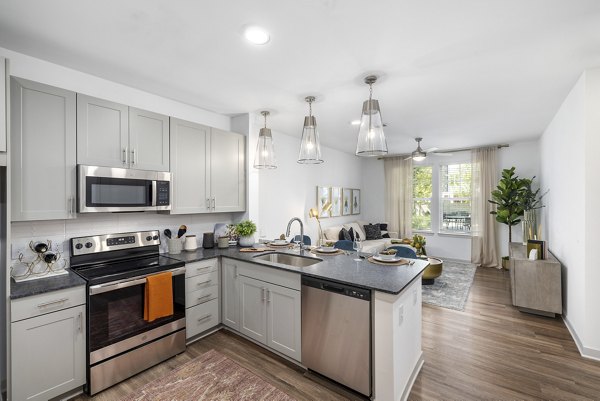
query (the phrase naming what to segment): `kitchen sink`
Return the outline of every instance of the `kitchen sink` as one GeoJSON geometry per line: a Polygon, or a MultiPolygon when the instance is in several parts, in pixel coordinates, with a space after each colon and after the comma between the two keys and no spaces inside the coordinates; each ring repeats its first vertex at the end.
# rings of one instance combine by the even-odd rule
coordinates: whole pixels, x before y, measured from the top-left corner
{"type": "Polygon", "coordinates": [[[283,264],[295,267],[306,267],[318,263],[322,261],[322,259],[289,254],[287,253],[273,252],[271,253],[263,254],[255,256],[254,255],[254,259],[275,263],[283,264]]]}

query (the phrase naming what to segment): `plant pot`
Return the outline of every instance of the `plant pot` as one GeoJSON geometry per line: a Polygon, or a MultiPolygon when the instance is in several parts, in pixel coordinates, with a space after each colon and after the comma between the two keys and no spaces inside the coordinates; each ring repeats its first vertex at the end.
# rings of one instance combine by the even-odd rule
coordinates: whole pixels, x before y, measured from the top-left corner
{"type": "Polygon", "coordinates": [[[501,263],[503,269],[508,270],[509,270],[509,258],[504,258],[503,256],[501,263]]]}
{"type": "Polygon", "coordinates": [[[537,216],[535,208],[530,210],[525,210],[522,222],[523,238],[523,245],[527,245],[527,241],[530,239],[540,239],[536,238],[538,229],[537,224],[537,216]]]}
{"type": "Polygon", "coordinates": [[[229,246],[229,237],[225,236],[221,237],[219,237],[217,241],[217,247],[221,249],[228,248],[229,246]]]}
{"type": "Polygon", "coordinates": [[[251,247],[255,244],[254,235],[250,235],[248,236],[240,236],[238,242],[241,247],[251,247]]]}

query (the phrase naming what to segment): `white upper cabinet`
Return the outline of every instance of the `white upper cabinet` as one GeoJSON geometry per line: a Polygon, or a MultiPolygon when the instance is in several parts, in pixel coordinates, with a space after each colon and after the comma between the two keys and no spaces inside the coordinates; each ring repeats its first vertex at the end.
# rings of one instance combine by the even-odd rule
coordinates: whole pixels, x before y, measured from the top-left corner
{"type": "Polygon", "coordinates": [[[77,94],[77,163],[82,164],[159,171],[169,171],[169,117],[163,115],[129,107],[121,104],[80,94],[77,94]]]}
{"type": "Polygon", "coordinates": [[[131,107],[129,109],[129,132],[130,164],[132,168],[146,170],[165,171],[169,171],[169,117],[163,115],[131,107]]]}
{"type": "Polygon", "coordinates": [[[245,210],[245,136],[238,134],[224,131],[198,124],[177,119],[171,117],[170,142],[170,154],[173,189],[171,214],[181,214],[219,212],[233,212],[245,210]]]}
{"type": "Polygon", "coordinates": [[[211,128],[211,155],[210,159],[211,165],[210,171],[211,197],[211,206],[214,212],[228,212],[241,211],[245,210],[245,136],[238,134],[211,128]]]}
{"type": "Polygon", "coordinates": [[[128,107],[124,105],[84,95],[78,93],[77,98],[77,163],[95,166],[118,167],[129,167],[129,145],[128,120],[129,116],[128,107]]]}
{"type": "Polygon", "coordinates": [[[210,211],[210,202],[208,193],[209,183],[208,169],[209,165],[206,159],[207,145],[210,135],[210,128],[206,126],[177,119],[171,117],[170,154],[172,178],[171,214],[180,214],[205,213],[210,211]]]}
{"type": "Polygon", "coordinates": [[[12,221],[33,220],[66,219],[75,217],[76,180],[76,94],[70,91],[18,78],[11,78],[11,175],[12,221]]]}

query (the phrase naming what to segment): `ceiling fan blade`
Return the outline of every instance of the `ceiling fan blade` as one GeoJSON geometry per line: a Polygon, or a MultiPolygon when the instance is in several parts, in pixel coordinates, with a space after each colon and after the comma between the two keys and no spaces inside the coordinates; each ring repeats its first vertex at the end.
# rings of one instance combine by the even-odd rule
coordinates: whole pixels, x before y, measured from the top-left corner
{"type": "Polygon", "coordinates": [[[423,151],[426,153],[430,153],[434,152],[440,148],[434,147],[433,147],[425,150],[423,151]]]}
{"type": "Polygon", "coordinates": [[[433,154],[437,156],[448,157],[453,156],[453,154],[451,153],[436,153],[434,152],[429,154],[433,154]]]}

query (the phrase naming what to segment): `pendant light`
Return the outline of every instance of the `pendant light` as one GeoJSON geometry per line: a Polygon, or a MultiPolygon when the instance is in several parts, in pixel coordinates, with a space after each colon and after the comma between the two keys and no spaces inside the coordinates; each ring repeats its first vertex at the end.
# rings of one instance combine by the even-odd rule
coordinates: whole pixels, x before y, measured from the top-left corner
{"type": "Polygon", "coordinates": [[[309,105],[309,115],[304,118],[304,123],[300,148],[299,154],[297,162],[304,164],[314,164],[323,163],[320,147],[319,136],[315,117],[312,114],[312,104],[315,100],[315,96],[308,96],[304,99],[309,105]]]}
{"type": "Polygon", "coordinates": [[[267,116],[271,113],[268,111],[261,111],[261,114],[264,118],[264,128],[260,128],[254,162],[254,168],[261,169],[273,169],[277,168],[276,163],[271,129],[267,128],[267,116]]]}
{"type": "Polygon", "coordinates": [[[369,85],[370,90],[369,99],[363,102],[363,106],[361,119],[358,136],[356,151],[356,156],[380,156],[388,153],[387,145],[383,129],[383,125],[378,100],[372,99],[372,86],[377,80],[376,76],[370,75],[365,78],[364,82],[369,85]]]}

